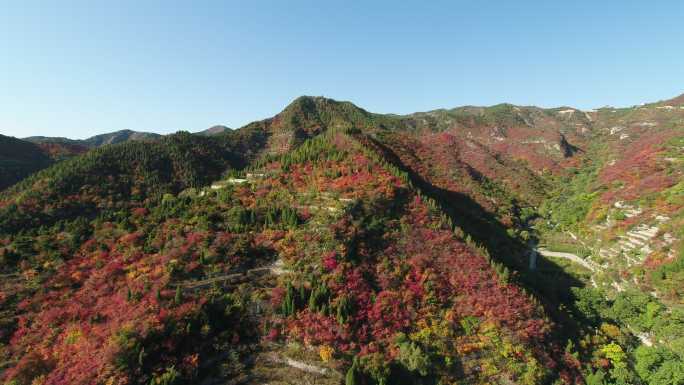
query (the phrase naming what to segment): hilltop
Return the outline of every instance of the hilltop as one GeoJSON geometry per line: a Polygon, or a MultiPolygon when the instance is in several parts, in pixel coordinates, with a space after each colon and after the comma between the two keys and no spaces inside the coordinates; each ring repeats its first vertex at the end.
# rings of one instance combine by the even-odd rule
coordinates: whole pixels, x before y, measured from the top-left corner
{"type": "Polygon", "coordinates": [[[221,125],[215,125],[205,130],[197,132],[198,133],[196,134],[209,136],[222,134],[228,132],[232,131],[232,129],[228,127],[221,125]]]}

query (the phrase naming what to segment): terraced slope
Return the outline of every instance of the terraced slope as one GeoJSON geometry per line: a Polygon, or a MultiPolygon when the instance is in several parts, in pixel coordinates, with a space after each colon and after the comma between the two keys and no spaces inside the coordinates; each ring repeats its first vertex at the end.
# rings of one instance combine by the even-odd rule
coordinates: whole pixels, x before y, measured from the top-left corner
{"type": "Polygon", "coordinates": [[[684,146],[684,108],[657,103],[623,110],[602,110],[592,113],[595,117],[593,140],[595,144],[587,148],[582,167],[569,170],[559,186],[556,196],[548,202],[547,209],[558,230],[573,232],[580,238],[591,260],[604,267],[611,279],[656,295],[671,301],[681,302],[681,293],[674,287],[671,275],[658,273],[661,269],[670,271],[683,251],[681,230],[683,204],[681,186],[684,175],[684,146]]]}

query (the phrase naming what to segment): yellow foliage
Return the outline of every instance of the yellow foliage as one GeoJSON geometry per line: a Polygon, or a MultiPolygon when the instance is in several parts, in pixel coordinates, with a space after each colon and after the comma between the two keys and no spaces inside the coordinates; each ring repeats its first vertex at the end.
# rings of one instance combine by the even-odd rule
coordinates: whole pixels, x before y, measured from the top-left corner
{"type": "Polygon", "coordinates": [[[502,344],[500,351],[501,355],[506,358],[510,356],[514,351],[514,346],[508,341],[504,341],[502,344]]]}
{"type": "Polygon", "coordinates": [[[457,346],[457,350],[460,355],[464,355],[474,351],[480,350],[485,346],[484,343],[480,342],[476,342],[472,343],[467,343],[461,344],[457,346]]]}
{"type": "Polygon", "coordinates": [[[522,384],[529,385],[539,384],[543,378],[544,371],[542,367],[539,363],[534,357],[530,357],[527,361],[525,367],[525,371],[522,376],[521,381],[522,384]]]}
{"type": "Polygon", "coordinates": [[[23,270],[23,275],[25,279],[25,280],[29,281],[37,277],[37,271],[34,269],[28,269],[24,271],[23,270]]]}
{"type": "Polygon", "coordinates": [[[335,350],[331,347],[326,345],[324,345],[319,348],[319,353],[320,357],[323,362],[329,362],[333,355],[334,351],[335,350]]]}
{"type": "Polygon", "coordinates": [[[205,336],[209,335],[209,334],[211,331],[211,326],[208,324],[204,324],[201,328],[201,334],[205,336]]]}
{"type": "Polygon", "coordinates": [[[157,265],[154,269],[152,273],[153,275],[153,277],[158,277],[162,275],[164,271],[163,267],[161,265],[157,265]]]}
{"type": "Polygon", "coordinates": [[[496,337],[498,336],[498,332],[496,324],[492,321],[489,320],[484,322],[480,325],[480,330],[482,334],[491,337],[496,337]]]}
{"type": "Polygon", "coordinates": [[[611,361],[612,365],[616,368],[623,368],[627,367],[626,362],[627,357],[620,345],[619,345],[612,342],[606,345],[601,348],[601,352],[611,361]]]}
{"type": "Polygon", "coordinates": [[[424,318],[417,321],[417,330],[409,334],[409,338],[414,341],[421,342],[427,345],[435,346],[442,345],[440,342],[453,337],[452,328],[446,319],[441,319],[438,323],[424,318]]]}
{"type": "Polygon", "coordinates": [[[424,329],[430,327],[425,319],[421,319],[417,321],[417,325],[418,329],[424,329]]]}
{"type": "Polygon", "coordinates": [[[499,374],[500,370],[499,370],[494,362],[489,359],[482,361],[481,367],[481,371],[484,376],[487,377],[493,376],[499,374]]]}
{"type": "Polygon", "coordinates": [[[82,334],[80,330],[76,329],[72,329],[74,330],[69,331],[67,335],[63,341],[67,344],[73,344],[78,341],[82,334]]]}
{"type": "Polygon", "coordinates": [[[612,324],[602,323],[600,328],[606,335],[613,339],[614,339],[618,338],[621,334],[620,328],[612,324]]]}

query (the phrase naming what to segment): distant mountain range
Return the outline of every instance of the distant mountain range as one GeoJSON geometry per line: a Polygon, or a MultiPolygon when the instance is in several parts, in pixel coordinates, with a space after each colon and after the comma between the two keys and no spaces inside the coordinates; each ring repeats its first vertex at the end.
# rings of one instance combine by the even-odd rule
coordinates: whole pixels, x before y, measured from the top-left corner
{"type": "Polygon", "coordinates": [[[23,138],[25,140],[34,143],[49,143],[70,144],[81,145],[90,148],[98,147],[109,144],[115,144],[130,141],[151,141],[159,139],[162,135],[154,133],[140,132],[129,130],[121,130],[115,132],[97,135],[83,140],[77,139],[73,139],[62,137],[53,137],[35,136],[23,138]]]}
{"type": "MultiPolygon", "coordinates": [[[[26,141],[38,144],[52,143],[84,146],[88,148],[93,148],[111,144],[115,144],[130,141],[154,141],[160,139],[163,135],[155,133],[145,132],[141,132],[130,130],[120,130],[114,132],[97,135],[84,139],[72,139],[65,137],[57,137],[35,136],[27,137],[21,139],[26,141]]],[[[231,129],[222,125],[217,125],[201,131],[195,133],[206,136],[217,135],[230,131],[231,129]]]]}

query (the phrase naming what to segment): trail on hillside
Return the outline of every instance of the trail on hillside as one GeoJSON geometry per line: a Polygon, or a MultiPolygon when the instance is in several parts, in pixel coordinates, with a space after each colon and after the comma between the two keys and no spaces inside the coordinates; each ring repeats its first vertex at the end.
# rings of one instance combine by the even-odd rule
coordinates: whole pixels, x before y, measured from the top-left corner
{"type": "Polygon", "coordinates": [[[593,272],[597,272],[600,268],[599,266],[584,259],[574,254],[565,252],[559,252],[553,251],[543,248],[536,248],[535,251],[541,255],[547,257],[551,257],[567,259],[581,265],[589,270],[593,272]]]}

